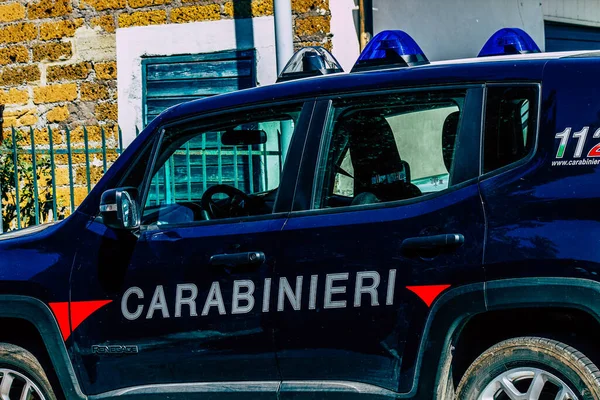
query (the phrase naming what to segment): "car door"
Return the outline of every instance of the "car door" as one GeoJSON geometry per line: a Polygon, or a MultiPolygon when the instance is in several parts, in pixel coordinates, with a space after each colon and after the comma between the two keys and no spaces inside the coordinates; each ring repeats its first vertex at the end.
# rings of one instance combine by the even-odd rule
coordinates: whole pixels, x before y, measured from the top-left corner
{"type": "Polygon", "coordinates": [[[420,355],[425,324],[431,305],[444,290],[483,279],[482,261],[484,230],[484,217],[477,184],[483,88],[479,86],[452,88],[437,88],[343,96],[320,100],[315,115],[326,115],[320,125],[314,124],[307,143],[293,210],[283,230],[282,245],[287,249],[275,267],[279,298],[276,331],[277,358],[282,377],[281,398],[302,398],[310,392],[318,392],[319,398],[354,393],[389,394],[409,392],[412,388],[420,355]]]}
{"type": "Polygon", "coordinates": [[[72,337],[78,374],[86,394],[125,393],[143,398],[151,393],[172,398],[194,398],[228,392],[228,397],[275,398],[280,379],[275,358],[272,315],[264,312],[264,298],[269,298],[269,287],[280,252],[280,232],[289,213],[300,158],[313,103],[295,102],[287,105],[269,106],[206,116],[165,126],[160,135],[147,177],[139,186],[142,201],[141,228],[137,233],[115,231],[96,219],[85,232],[87,247],[78,253],[72,279],[71,304],[72,337]],[[80,315],[82,306],[99,309],[85,319],[80,315]],[[287,155],[282,153],[282,148],[289,148],[287,155]]]}

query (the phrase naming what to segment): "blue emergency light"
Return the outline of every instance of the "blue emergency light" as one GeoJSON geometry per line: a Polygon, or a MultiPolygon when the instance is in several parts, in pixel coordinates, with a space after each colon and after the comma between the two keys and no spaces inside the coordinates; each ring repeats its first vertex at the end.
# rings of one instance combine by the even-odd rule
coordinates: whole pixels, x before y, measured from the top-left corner
{"type": "Polygon", "coordinates": [[[353,67],[351,72],[355,72],[366,71],[375,69],[405,67],[425,64],[429,64],[428,60],[421,49],[410,35],[400,30],[387,30],[379,33],[369,42],[361,54],[353,67]]]}
{"type": "Polygon", "coordinates": [[[531,37],[524,31],[518,28],[503,28],[494,33],[486,43],[481,50],[478,57],[518,54],[537,53],[541,53],[540,49],[531,37]]]}
{"type": "Polygon", "coordinates": [[[281,82],[313,76],[326,75],[335,73],[344,72],[341,66],[331,53],[324,48],[319,46],[312,46],[300,49],[292,56],[278,77],[277,82],[281,82]]]}

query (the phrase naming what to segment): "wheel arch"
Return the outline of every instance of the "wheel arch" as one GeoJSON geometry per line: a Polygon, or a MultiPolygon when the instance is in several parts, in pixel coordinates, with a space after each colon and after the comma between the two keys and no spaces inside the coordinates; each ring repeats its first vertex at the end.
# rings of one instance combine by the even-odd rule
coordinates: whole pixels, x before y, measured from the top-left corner
{"type": "Polygon", "coordinates": [[[37,330],[45,347],[64,394],[67,399],[88,399],[81,390],[72,364],[70,359],[57,322],[49,307],[44,303],[34,297],[15,295],[0,295],[0,319],[7,318],[27,321],[37,330]]]}
{"type": "Polygon", "coordinates": [[[459,337],[470,318],[491,311],[538,307],[549,307],[578,310],[592,317],[600,324],[600,283],[588,279],[547,277],[549,278],[527,278],[507,279],[481,283],[470,284],[445,291],[434,303],[428,317],[420,347],[421,358],[415,375],[417,384],[411,392],[419,398],[445,398],[452,359],[452,346],[459,337]],[[432,373],[427,371],[437,371],[432,373]]]}

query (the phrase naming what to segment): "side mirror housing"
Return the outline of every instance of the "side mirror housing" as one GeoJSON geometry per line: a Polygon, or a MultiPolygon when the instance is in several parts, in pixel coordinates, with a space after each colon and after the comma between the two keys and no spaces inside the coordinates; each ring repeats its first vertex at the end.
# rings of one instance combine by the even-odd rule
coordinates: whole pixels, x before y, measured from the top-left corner
{"type": "Polygon", "coordinates": [[[140,225],[140,218],[138,200],[138,190],[133,187],[125,187],[105,191],[101,196],[100,209],[104,224],[114,229],[127,230],[137,229],[140,225]]]}

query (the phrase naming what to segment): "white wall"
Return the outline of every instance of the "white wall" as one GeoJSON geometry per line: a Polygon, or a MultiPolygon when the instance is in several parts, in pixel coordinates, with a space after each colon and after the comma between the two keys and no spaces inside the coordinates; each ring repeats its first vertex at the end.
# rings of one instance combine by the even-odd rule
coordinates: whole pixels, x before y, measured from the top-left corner
{"type": "Polygon", "coordinates": [[[124,145],[128,145],[135,138],[135,127],[142,128],[142,80],[141,59],[147,56],[163,56],[207,53],[228,50],[236,50],[256,49],[257,65],[257,80],[259,85],[274,83],[277,76],[276,67],[274,28],[273,17],[261,17],[252,19],[212,21],[183,24],[175,24],[117,29],[117,68],[119,124],[122,128],[124,145]]]}
{"type": "MultiPolygon", "coordinates": [[[[489,37],[500,28],[509,27],[517,27],[525,30],[543,50],[544,44],[544,31],[542,5],[540,0],[373,0],[373,14],[374,34],[387,29],[400,29],[411,35],[420,46],[430,61],[438,60],[475,57],[489,37]]],[[[584,0],[562,0],[569,4],[584,0]]]]}
{"type": "Polygon", "coordinates": [[[545,19],[551,21],[592,26],[600,26],[600,0],[543,0],[543,10],[545,19]]]}
{"type": "Polygon", "coordinates": [[[356,61],[360,53],[360,47],[353,13],[357,8],[354,0],[329,0],[329,4],[331,13],[331,32],[333,35],[332,40],[333,48],[332,52],[345,71],[349,72],[356,61]]]}

